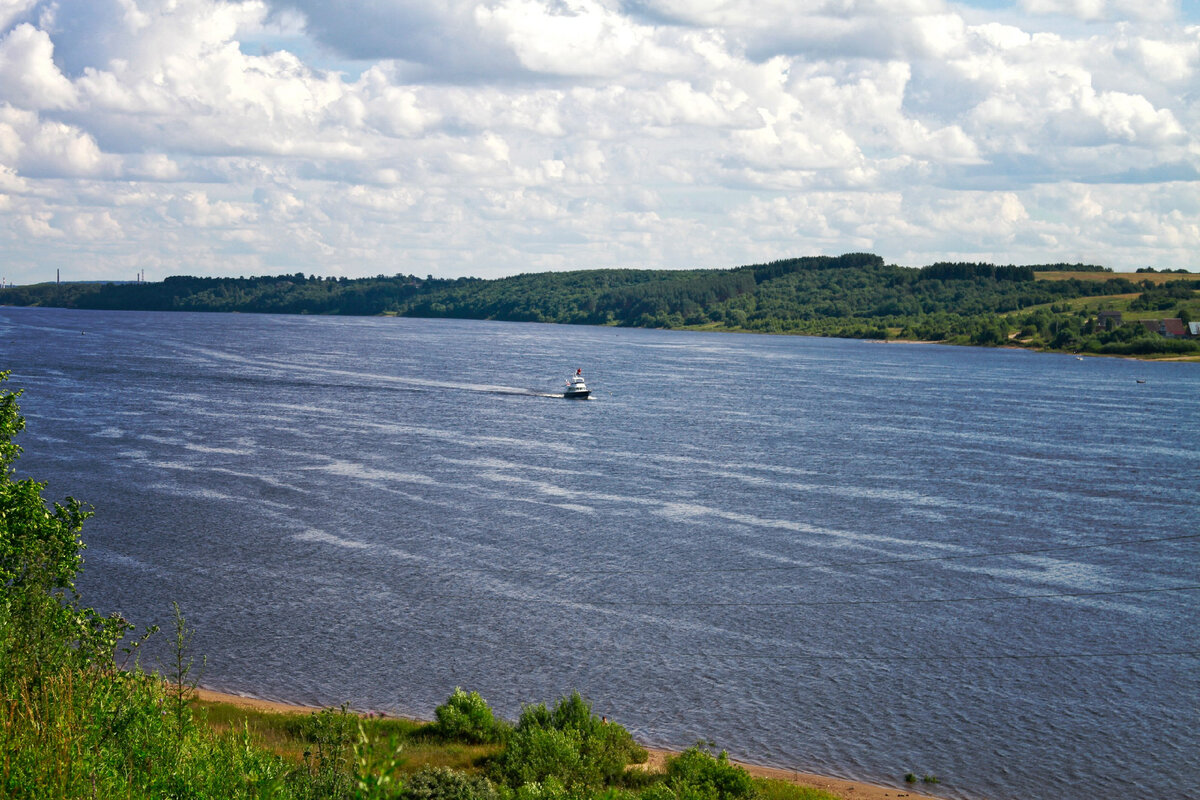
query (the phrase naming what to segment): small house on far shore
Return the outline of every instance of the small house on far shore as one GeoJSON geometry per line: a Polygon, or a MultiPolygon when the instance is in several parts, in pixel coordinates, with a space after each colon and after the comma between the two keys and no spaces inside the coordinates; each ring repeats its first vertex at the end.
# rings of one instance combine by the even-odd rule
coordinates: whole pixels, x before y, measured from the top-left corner
{"type": "Polygon", "coordinates": [[[1170,318],[1162,320],[1165,335],[1169,338],[1183,338],[1187,336],[1189,332],[1187,326],[1178,318],[1170,318]]]}
{"type": "Polygon", "coordinates": [[[1103,330],[1111,330],[1118,328],[1122,325],[1122,311],[1105,310],[1099,312],[1096,323],[1097,328],[1103,330]]]}
{"type": "Polygon", "coordinates": [[[1200,337],[1200,322],[1188,322],[1188,330],[1189,336],[1194,337],[1200,337]]]}
{"type": "Polygon", "coordinates": [[[1157,320],[1149,319],[1141,320],[1142,325],[1150,332],[1157,333],[1167,338],[1182,338],[1189,335],[1189,328],[1178,318],[1166,318],[1157,320]]]}

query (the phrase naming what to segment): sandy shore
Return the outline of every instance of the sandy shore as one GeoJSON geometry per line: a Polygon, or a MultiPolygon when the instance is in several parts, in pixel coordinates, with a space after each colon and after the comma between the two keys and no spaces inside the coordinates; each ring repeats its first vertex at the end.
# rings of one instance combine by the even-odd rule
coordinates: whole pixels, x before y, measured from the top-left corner
{"type": "MultiPolygon", "coordinates": [[[[758,766],[739,762],[752,775],[783,780],[799,785],[821,789],[846,800],[878,800],[900,798],[928,798],[933,797],[905,789],[886,787],[789,770],[758,766]]],[[[196,692],[198,699],[210,702],[219,702],[254,710],[274,712],[307,714],[321,709],[311,707],[245,697],[202,688],[197,688],[196,692]]],[[[647,769],[661,769],[666,759],[676,752],[651,748],[647,769]]]]}

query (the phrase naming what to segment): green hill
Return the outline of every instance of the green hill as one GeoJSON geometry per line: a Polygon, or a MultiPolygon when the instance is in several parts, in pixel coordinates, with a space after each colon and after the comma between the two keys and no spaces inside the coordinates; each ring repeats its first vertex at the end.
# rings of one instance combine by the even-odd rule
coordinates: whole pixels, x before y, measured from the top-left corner
{"type": "MultiPolygon", "coordinates": [[[[1000,266],[982,263],[937,263],[918,269],[888,265],[877,254],[853,253],[835,257],[811,256],[727,269],[675,270],[606,269],[524,274],[500,279],[440,279],[401,275],[354,279],[294,275],[242,278],[171,277],[158,284],[44,284],[0,290],[0,304],[50,306],[89,309],[220,311],[242,312],[410,316],[800,334],[881,339],[893,337],[987,345],[1019,343],[1034,347],[1080,349],[1094,338],[1094,353],[1111,343],[1087,329],[1089,309],[1079,298],[1117,298],[1164,292],[1160,281],[1134,281],[1096,267],[1073,265],[1000,266]]],[[[1179,274],[1163,316],[1200,316],[1196,293],[1200,282],[1179,274]]],[[[1145,352],[1188,353],[1198,350],[1189,340],[1165,340],[1145,352]]],[[[1124,343],[1140,332],[1129,330],[1124,343]]]]}

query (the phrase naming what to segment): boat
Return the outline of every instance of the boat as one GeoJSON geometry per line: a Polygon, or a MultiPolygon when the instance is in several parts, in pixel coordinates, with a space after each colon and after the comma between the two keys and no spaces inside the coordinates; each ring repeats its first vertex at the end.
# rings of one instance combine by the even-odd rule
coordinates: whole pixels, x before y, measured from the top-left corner
{"type": "Polygon", "coordinates": [[[589,397],[590,392],[583,378],[581,369],[577,369],[576,373],[567,379],[563,397],[571,399],[585,399],[589,397]]]}

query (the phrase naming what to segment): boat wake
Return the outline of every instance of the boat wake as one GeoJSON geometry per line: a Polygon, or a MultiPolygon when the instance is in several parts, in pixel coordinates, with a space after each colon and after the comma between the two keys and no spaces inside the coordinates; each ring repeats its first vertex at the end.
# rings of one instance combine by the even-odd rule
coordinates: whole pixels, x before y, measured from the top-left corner
{"type": "Polygon", "coordinates": [[[581,369],[577,369],[575,373],[567,379],[565,388],[558,392],[548,392],[535,389],[528,389],[490,385],[476,385],[468,388],[475,390],[492,393],[562,399],[566,398],[584,400],[589,399],[591,393],[584,380],[581,369]]]}
{"type": "Polygon", "coordinates": [[[478,391],[484,393],[502,395],[562,399],[566,396],[561,392],[549,392],[541,390],[510,387],[502,387],[490,386],[488,387],[471,387],[471,390],[478,391]]]}

